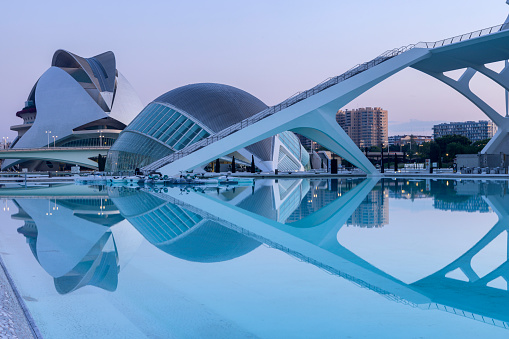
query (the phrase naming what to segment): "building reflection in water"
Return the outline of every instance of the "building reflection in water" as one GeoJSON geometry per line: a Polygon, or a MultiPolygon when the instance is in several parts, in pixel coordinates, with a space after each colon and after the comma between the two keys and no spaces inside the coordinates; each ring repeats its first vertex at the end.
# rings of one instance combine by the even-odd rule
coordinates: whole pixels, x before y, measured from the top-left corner
{"type": "Polygon", "coordinates": [[[124,218],[105,192],[95,192],[85,197],[71,196],[61,192],[57,186],[53,191],[49,188],[43,196],[12,199],[19,211],[11,218],[24,221],[24,225],[18,228],[18,232],[24,235],[33,254],[43,269],[54,278],[54,284],[58,293],[66,294],[78,289],[87,285],[95,286],[108,291],[115,291],[118,283],[118,274],[128,261],[143,239],[124,218]]]}
{"type": "Polygon", "coordinates": [[[509,328],[509,318],[507,282],[509,278],[509,266],[506,255],[504,262],[492,271],[483,275],[477,274],[471,266],[472,258],[509,228],[509,199],[507,193],[507,182],[482,183],[448,181],[402,181],[367,179],[344,188],[338,181],[333,188],[331,181],[311,182],[307,189],[292,187],[298,199],[292,198],[292,192],[286,195],[287,202],[280,193],[292,186],[290,182],[264,183],[255,190],[241,189],[219,192],[171,189],[166,193],[143,192],[116,190],[110,192],[121,211],[130,211],[130,215],[124,214],[147,239],[168,253],[189,260],[206,262],[232,259],[248,252],[263,243],[378,293],[390,299],[424,309],[438,309],[500,327],[509,328]],[[388,212],[378,217],[362,217],[362,211],[387,210],[389,196],[395,199],[433,199],[433,205],[438,208],[447,202],[447,209],[487,211],[481,200],[498,215],[499,221],[485,237],[459,258],[434,273],[411,283],[406,283],[380,269],[341,245],[337,238],[339,230],[345,225],[354,224],[364,227],[377,227],[388,223],[388,212]],[[187,240],[196,228],[198,237],[208,237],[213,231],[199,232],[199,224],[210,225],[222,230],[208,240],[213,246],[208,243],[187,240]],[[150,200],[154,201],[148,210],[132,213],[142,200],[145,204],[150,200]],[[294,212],[279,213],[275,206],[288,209],[287,201],[293,201],[294,212]],[[173,229],[171,239],[156,238],[154,234],[161,234],[173,229]],[[319,199],[325,206],[314,211],[319,199]],[[232,242],[238,242],[239,249],[232,250],[232,242]],[[167,224],[170,219],[174,222],[179,220],[176,226],[167,224]],[[505,283],[506,288],[500,288],[500,281],[505,283]],[[185,227],[180,220],[189,220],[185,227]],[[182,240],[185,245],[176,245],[182,240]]]}
{"type": "Polygon", "coordinates": [[[368,194],[364,200],[347,221],[347,226],[354,226],[371,228],[374,227],[382,227],[389,224],[389,203],[388,190],[384,185],[385,180],[381,180],[368,194]]]}
{"type": "Polygon", "coordinates": [[[231,260],[251,252],[263,243],[395,301],[426,309],[438,309],[509,329],[508,291],[509,267],[506,253],[499,264],[488,271],[482,272],[473,264],[480,253],[492,243],[501,239],[507,243],[509,223],[508,181],[394,180],[369,178],[358,180],[257,180],[255,187],[217,188],[170,188],[164,193],[153,190],[110,187],[94,197],[48,197],[37,199],[14,199],[20,212],[12,217],[25,221],[19,232],[25,235],[34,255],[45,270],[54,277],[57,291],[67,293],[86,285],[92,285],[112,291],[116,288],[123,257],[122,248],[132,252],[140,238],[139,234],[125,222],[124,217],[152,244],[168,254],[188,261],[208,263],[231,260]],[[433,208],[450,211],[495,212],[500,220],[474,246],[437,270],[408,283],[379,266],[377,261],[360,255],[343,245],[342,231],[346,229],[361,230],[361,242],[373,233],[391,229],[388,210],[390,198],[400,202],[431,199],[433,208]]]}
{"type": "Polygon", "coordinates": [[[248,253],[259,246],[260,242],[245,236],[190,210],[168,202],[160,197],[143,191],[138,191],[120,188],[109,188],[109,195],[122,214],[149,242],[170,255],[186,260],[196,262],[217,262],[230,260],[248,253]]]}

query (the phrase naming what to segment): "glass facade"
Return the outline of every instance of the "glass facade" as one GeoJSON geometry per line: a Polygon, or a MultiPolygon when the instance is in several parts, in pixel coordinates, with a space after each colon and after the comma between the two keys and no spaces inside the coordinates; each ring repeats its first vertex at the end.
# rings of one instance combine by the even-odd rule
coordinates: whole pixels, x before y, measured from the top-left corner
{"type": "Polygon", "coordinates": [[[277,168],[281,171],[298,171],[300,168],[300,164],[298,163],[291,157],[286,149],[282,147],[280,147],[278,159],[278,166],[277,168]]]}
{"type": "MultiPolygon", "coordinates": [[[[133,171],[137,168],[142,168],[166,156],[183,149],[191,144],[208,137],[239,121],[260,111],[260,108],[267,107],[263,103],[249,94],[229,86],[214,84],[194,84],[175,89],[163,95],[145,107],[140,113],[120,134],[118,138],[109,151],[105,168],[106,172],[120,172],[133,171]]],[[[263,140],[246,147],[247,151],[263,161],[279,161],[276,168],[285,171],[296,171],[307,167],[309,163],[309,154],[302,146],[297,136],[291,132],[284,132],[273,137],[263,140]],[[280,159],[273,159],[274,149],[274,142],[277,137],[283,145],[280,159]]]]}
{"type": "Polygon", "coordinates": [[[179,150],[190,144],[210,135],[210,134],[192,120],[175,110],[161,103],[150,103],[126,129],[127,131],[132,130],[148,135],[168,145],[174,150],[179,150]]]}
{"type": "Polygon", "coordinates": [[[148,213],[135,217],[129,218],[130,223],[151,243],[155,245],[160,245],[173,239],[182,234],[193,227],[203,219],[198,215],[172,204],[167,204],[148,213]]]}
{"type": "Polygon", "coordinates": [[[305,167],[309,164],[309,154],[301,144],[299,139],[294,133],[289,131],[286,131],[278,134],[279,139],[284,146],[288,149],[286,150],[281,148],[279,155],[278,164],[278,170],[300,170],[300,164],[294,162],[287,154],[287,150],[294,156],[299,160],[301,164],[305,167]]]}
{"type": "Polygon", "coordinates": [[[158,141],[141,134],[136,133],[129,131],[123,131],[108,153],[105,171],[111,171],[115,172],[120,171],[130,171],[145,166],[170,154],[174,151],[158,141]]]}
{"type": "Polygon", "coordinates": [[[194,121],[190,119],[178,111],[162,103],[153,102],[146,107],[120,135],[117,141],[110,150],[106,166],[106,171],[122,171],[131,170],[145,166],[159,159],[183,148],[190,144],[198,141],[209,136],[209,133],[194,121]]]}
{"type": "Polygon", "coordinates": [[[65,143],[61,145],[58,146],[60,147],[88,147],[111,146],[113,145],[116,139],[103,137],[99,138],[100,137],[96,138],[90,138],[74,140],[65,143]]]}

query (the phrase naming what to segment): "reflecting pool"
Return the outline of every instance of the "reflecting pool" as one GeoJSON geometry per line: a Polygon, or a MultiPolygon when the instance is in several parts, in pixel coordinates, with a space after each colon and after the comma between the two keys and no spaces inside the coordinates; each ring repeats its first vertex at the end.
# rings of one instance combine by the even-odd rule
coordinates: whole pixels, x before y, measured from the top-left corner
{"type": "Polygon", "coordinates": [[[509,334],[508,250],[509,206],[508,181],[375,179],[343,179],[256,180],[253,186],[229,187],[131,187],[56,185],[0,188],[2,203],[0,235],[0,254],[41,333],[47,338],[241,338],[245,337],[278,338],[414,338],[506,338],[509,334]]]}

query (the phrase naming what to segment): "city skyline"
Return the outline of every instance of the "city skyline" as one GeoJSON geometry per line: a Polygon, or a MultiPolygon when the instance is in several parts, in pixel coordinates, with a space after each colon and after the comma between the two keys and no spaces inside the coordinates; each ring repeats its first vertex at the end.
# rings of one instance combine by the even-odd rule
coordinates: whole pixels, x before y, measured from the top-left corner
{"type": "MultiPolygon", "coordinates": [[[[1,136],[16,137],[8,127],[21,122],[14,114],[21,109],[37,77],[46,69],[54,50],[61,48],[88,57],[105,50],[112,50],[119,58],[119,66],[139,94],[144,105],[171,88],[198,82],[218,82],[238,87],[253,94],[270,106],[297,92],[310,88],[327,77],[338,75],[356,64],[366,61],[386,50],[421,41],[433,41],[503,23],[509,8],[502,0],[482,2],[454,0],[446,4],[437,1],[415,4],[399,1],[339,4],[331,1],[318,2],[311,9],[302,2],[240,4],[230,1],[207,3],[154,3],[145,6],[128,4],[119,8],[112,4],[101,4],[102,11],[94,11],[94,6],[74,7],[83,14],[78,17],[69,15],[74,5],[59,8],[57,1],[24,4],[10,3],[3,6],[1,28],[11,33],[4,39],[4,48],[11,52],[0,55],[4,80],[0,88],[3,94],[1,136]],[[361,16],[366,20],[351,35],[351,29],[361,16]]],[[[453,90],[410,68],[388,80],[339,109],[380,106],[390,111],[389,134],[424,134],[439,122],[486,119],[484,114],[453,90]]],[[[474,79],[473,90],[480,89],[479,95],[503,114],[504,96],[500,89],[482,79],[474,79]]]]}

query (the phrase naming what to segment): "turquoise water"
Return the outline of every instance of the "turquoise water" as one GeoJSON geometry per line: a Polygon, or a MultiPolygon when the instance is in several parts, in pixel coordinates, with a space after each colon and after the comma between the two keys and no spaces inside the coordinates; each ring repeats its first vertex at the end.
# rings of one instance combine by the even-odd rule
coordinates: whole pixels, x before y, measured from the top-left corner
{"type": "Polygon", "coordinates": [[[509,334],[508,250],[509,202],[508,181],[343,179],[339,180],[257,180],[254,186],[241,187],[144,189],[64,185],[0,189],[3,201],[0,213],[0,253],[43,336],[50,338],[252,338],[452,338],[506,338],[509,334]]]}

